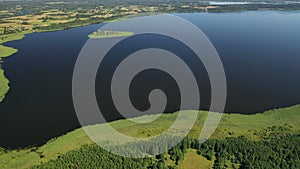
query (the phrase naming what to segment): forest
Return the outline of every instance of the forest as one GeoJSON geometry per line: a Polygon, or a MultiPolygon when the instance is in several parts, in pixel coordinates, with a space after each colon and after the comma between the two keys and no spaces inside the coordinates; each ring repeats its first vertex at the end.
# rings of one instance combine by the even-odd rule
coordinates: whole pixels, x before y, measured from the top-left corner
{"type": "Polygon", "coordinates": [[[262,168],[266,169],[270,168],[277,169],[296,169],[300,168],[300,134],[294,134],[292,135],[287,135],[276,138],[270,138],[259,141],[254,141],[242,136],[236,138],[216,139],[211,139],[201,144],[197,139],[189,138],[184,139],[176,146],[167,152],[153,157],[138,159],[127,158],[115,155],[106,151],[95,144],[83,146],[78,150],[71,151],[64,155],[58,157],[58,159],[49,161],[49,162],[32,167],[33,169],[42,168],[101,168],[120,168],[155,169],[170,169],[177,168],[181,161],[185,158],[185,154],[188,149],[195,149],[199,155],[201,155],[207,159],[214,162],[213,168],[216,169],[235,168],[246,169],[255,169],[262,168]]]}
{"type": "MultiPolygon", "coordinates": [[[[115,144],[108,143],[106,147],[100,139],[98,143],[102,146],[100,147],[86,135],[85,131],[81,128],[75,130],[57,138],[53,138],[43,145],[17,149],[0,148],[0,168],[75,168],[87,169],[90,168],[120,168],[121,165],[124,168],[190,168],[191,165],[199,165],[199,169],[206,168],[212,168],[216,169],[230,168],[235,169],[278,168],[295,169],[300,167],[300,132],[299,114],[300,104],[295,106],[272,110],[252,115],[228,114],[223,115],[219,125],[212,136],[206,142],[199,142],[199,134],[202,128],[203,119],[207,117],[208,112],[200,110],[194,126],[187,137],[182,137],[179,132],[171,137],[163,134],[146,144],[141,141],[137,142],[131,142],[115,146],[115,144]],[[133,149],[137,154],[142,152],[153,156],[142,159],[130,158],[130,154],[125,157],[116,155],[118,151],[127,152],[132,152],[133,149]],[[109,147],[110,152],[106,151],[109,147]],[[164,145],[160,143],[169,143],[164,145]]],[[[114,128],[123,134],[137,138],[145,138],[158,135],[172,124],[178,114],[179,113],[163,114],[156,122],[148,124],[135,125],[129,120],[121,120],[108,123],[114,128]]],[[[89,127],[97,129],[101,124],[89,127]]]]}

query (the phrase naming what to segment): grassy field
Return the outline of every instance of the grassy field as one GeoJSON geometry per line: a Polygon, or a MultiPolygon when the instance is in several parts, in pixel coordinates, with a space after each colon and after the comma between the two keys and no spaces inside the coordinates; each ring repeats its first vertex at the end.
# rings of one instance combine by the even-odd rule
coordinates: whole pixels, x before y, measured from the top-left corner
{"type": "MultiPolygon", "coordinates": [[[[8,91],[9,89],[9,85],[8,87],[9,82],[7,78],[5,77],[4,72],[1,67],[1,64],[0,66],[0,102],[4,99],[5,95],[8,91]]],[[[17,52],[17,50],[13,48],[4,46],[2,45],[0,45],[0,60],[1,62],[2,58],[7,57],[17,52]]]]}
{"type": "MultiPolygon", "coordinates": [[[[217,129],[213,135],[213,139],[214,138],[235,137],[243,135],[254,140],[258,140],[265,134],[269,134],[272,127],[274,128],[273,131],[275,130],[274,126],[281,126],[282,128],[292,132],[296,131],[300,131],[300,104],[295,106],[267,111],[263,113],[252,115],[230,114],[224,114],[220,123],[217,129]]],[[[280,133],[279,129],[276,130],[280,133]]]]}
{"type": "MultiPolygon", "coordinates": [[[[241,135],[244,135],[249,138],[254,140],[261,139],[261,137],[269,132],[273,132],[275,131],[270,129],[276,126],[281,126],[289,129],[288,132],[295,132],[300,130],[300,105],[268,111],[260,114],[250,115],[228,114],[224,114],[220,123],[217,129],[213,135],[213,138],[222,139],[226,137],[237,137],[241,135]]],[[[82,128],[80,128],[68,133],[67,134],[52,140],[40,147],[35,147],[18,150],[7,150],[0,152],[0,168],[25,168],[45,162],[51,159],[55,159],[60,155],[64,154],[69,151],[80,148],[83,145],[93,143],[85,133],[82,128]]],[[[165,114],[152,123],[146,124],[140,124],[133,122],[130,120],[121,120],[110,123],[111,126],[120,132],[127,135],[138,137],[147,137],[152,135],[156,135],[166,130],[173,122],[176,118],[179,112],[171,114],[165,114]]],[[[199,111],[195,125],[190,133],[190,137],[198,137],[208,112],[203,111],[199,111]]],[[[189,156],[194,156],[192,160],[196,158],[201,158],[190,152],[189,156]]],[[[86,126],[90,128],[102,126],[100,125],[86,126]]],[[[208,166],[211,164],[206,161],[208,166]]]]}
{"type": "Polygon", "coordinates": [[[8,47],[1,45],[0,46],[0,60],[5,57],[7,57],[17,52],[17,49],[11,48],[13,47],[8,47]]]}
{"type": "Polygon", "coordinates": [[[119,37],[131,36],[135,33],[131,32],[127,32],[115,31],[98,31],[94,32],[88,35],[89,38],[96,39],[108,38],[119,37]]]}
{"type": "Polygon", "coordinates": [[[6,42],[12,41],[19,40],[23,39],[26,34],[32,33],[32,31],[23,31],[25,32],[13,33],[15,34],[0,35],[0,44],[2,44],[6,42]]]}
{"type": "Polygon", "coordinates": [[[9,88],[8,84],[9,82],[4,75],[4,72],[1,68],[0,71],[0,103],[4,98],[6,93],[8,92],[9,88]]]}
{"type": "Polygon", "coordinates": [[[191,150],[193,149],[189,150],[188,150],[183,161],[179,164],[179,169],[212,169],[213,167],[213,163],[215,162],[208,160],[202,156],[197,154],[196,150],[191,150]]]}

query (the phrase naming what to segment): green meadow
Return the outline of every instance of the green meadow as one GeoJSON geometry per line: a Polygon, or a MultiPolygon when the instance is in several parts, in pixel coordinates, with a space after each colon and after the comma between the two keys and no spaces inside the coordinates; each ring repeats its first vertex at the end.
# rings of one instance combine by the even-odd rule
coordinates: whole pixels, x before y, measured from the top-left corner
{"type": "Polygon", "coordinates": [[[197,154],[196,150],[191,149],[186,152],[184,160],[179,164],[179,169],[209,169],[213,168],[213,161],[210,161],[205,158],[202,156],[198,154],[197,154]]]}
{"type": "Polygon", "coordinates": [[[2,68],[1,62],[2,58],[7,57],[17,52],[17,50],[13,48],[2,46],[4,45],[0,45],[0,102],[4,99],[5,95],[8,91],[9,89],[9,85],[8,87],[9,82],[7,78],[6,78],[4,74],[4,70],[2,68]]]}
{"type": "MultiPolygon", "coordinates": [[[[244,136],[251,140],[258,140],[275,135],[286,133],[294,134],[300,131],[300,105],[295,105],[295,106],[284,108],[267,111],[263,113],[259,113],[254,115],[228,114],[223,114],[220,122],[216,130],[210,139],[223,139],[231,137],[236,138],[240,136],[244,136]]],[[[89,145],[94,144],[84,131],[83,128],[79,128],[62,136],[51,140],[41,147],[32,147],[24,149],[14,150],[10,150],[2,149],[0,152],[0,168],[26,168],[53,160],[66,153],[80,148],[84,145],[89,145]]],[[[140,124],[128,119],[124,120],[120,120],[109,123],[114,129],[128,136],[141,137],[147,137],[156,135],[161,133],[168,129],[177,117],[178,112],[170,114],[164,114],[154,121],[146,124],[140,124]]],[[[203,111],[198,111],[198,116],[194,125],[188,136],[194,138],[198,138],[205,120],[209,112],[203,111]]],[[[211,166],[211,161],[207,161],[200,156],[195,156],[195,152],[188,152],[187,155],[193,157],[190,159],[185,157],[185,160],[191,160],[192,163],[197,163],[199,157],[206,165],[211,166]]],[[[104,124],[97,124],[99,125],[87,126],[87,128],[96,128],[104,124]]],[[[147,116],[138,117],[139,121],[143,118],[147,118],[147,116]]],[[[190,161],[181,161],[184,163],[190,163],[190,161]]],[[[184,113],[190,113],[188,111],[184,113]]]]}
{"type": "Polygon", "coordinates": [[[2,35],[0,35],[0,44],[4,44],[2,43],[18,40],[20,40],[24,38],[26,34],[32,33],[32,31],[23,31],[25,32],[20,32],[12,34],[2,35]]]}
{"type": "Polygon", "coordinates": [[[9,82],[7,78],[6,78],[4,74],[4,70],[2,68],[1,64],[2,58],[7,57],[17,52],[17,50],[13,48],[4,46],[2,45],[0,45],[0,102],[4,99],[5,95],[8,91],[9,89],[9,85],[8,87],[9,82]]]}
{"type": "Polygon", "coordinates": [[[6,57],[7,57],[17,52],[17,49],[11,48],[13,47],[8,47],[1,45],[0,46],[0,59],[6,57]]]}
{"type": "Polygon", "coordinates": [[[4,72],[1,68],[0,71],[0,102],[4,99],[5,95],[8,91],[9,89],[9,85],[8,87],[9,82],[6,78],[4,74],[4,72]]]}

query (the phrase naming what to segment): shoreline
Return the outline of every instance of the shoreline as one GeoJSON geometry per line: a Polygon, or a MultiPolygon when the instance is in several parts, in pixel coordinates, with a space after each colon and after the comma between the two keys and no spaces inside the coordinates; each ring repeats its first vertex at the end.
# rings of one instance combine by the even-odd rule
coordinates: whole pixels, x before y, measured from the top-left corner
{"type": "Polygon", "coordinates": [[[5,76],[5,72],[2,66],[3,62],[4,63],[3,59],[9,57],[14,54],[18,52],[18,49],[14,48],[15,47],[6,46],[5,43],[21,40],[27,36],[25,35],[28,35],[34,33],[52,32],[61,31],[69,29],[87,26],[95,24],[107,23],[112,22],[120,21],[120,19],[115,19],[117,20],[110,20],[103,22],[95,23],[91,23],[73,26],[66,28],[47,30],[34,31],[34,30],[27,31],[15,33],[14,34],[0,35],[0,51],[3,50],[4,50],[4,55],[2,52],[0,55],[0,104],[5,99],[5,95],[9,92],[9,79],[5,76]]]}
{"type": "MultiPolygon", "coordinates": [[[[9,57],[17,52],[19,50],[9,46],[4,45],[6,44],[5,43],[23,39],[27,35],[32,33],[47,32],[63,31],[64,30],[75,28],[97,24],[105,23],[114,22],[130,19],[134,17],[144,16],[148,16],[160,14],[165,14],[161,12],[143,12],[145,13],[141,13],[133,15],[125,15],[118,18],[111,19],[111,18],[108,19],[104,21],[98,21],[94,22],[92,21],[89,23],[84,23],[76,25],[70,25],[69,27],[65,27],[57,28],[46,30],[29,30],[11,34],[8,34],[0,35],[0,51],[2,50],[6,50],[2,57],[0,53],[0,61],[3,62],[3,58],[9,57]]],[[[5,83],[0,83],[0,103],[5,99],[5,95],[9,92],[9,81],[7,77],[5,77],[5,72],[2,67],[0,64],[0,70],[4,72],[0,72],[0,82],[4,82],[5,83]]],[[[215,13],[220,12],[224,13],[233,12],[238,12],[259,11],[279,11],[279,12],[283,11],[287,11],[288,9],[284,10],[278,9],[266,9],[262,8],[262,9],[255,10],[251,10],[241,9],[237,11],[236,9],[234,10],[225,10],[219,9],[219,11],[198,11],[200,13],[215,13]]],[[[170,13],[181,13],[186,11],[170,11],[170,13]]],[[[198,12],[196,11],[189,11],[186,13],[193,13],[198,12]]],[[[299,12],[300,10],[288,10],[291,11],[297,11],[299,12]]]]}
{"type": "Polygon", "coordinates": [[[126,20],[136,17],[143,16],[150,16],[152,15],[163,14],[159,12],[144,12],[146,13],[142,13],[134,15],[126,15],[115,19],[111,19],[111,18],[104,21],[85,23],[77,25],[72,25],[68,27],[63,27],[55,29],[45,30],[39,30],[37,31],[33,30],[29,30],[12,34],[8,34],[0,35],[0,51],[2,50],[6,50],[5,55],[4,53],[2,57],[0,53],[0,82],[0,104],[5,99],[5,95],[9,92],[9,79],[5,76],[5,72],[2,66],[3,60],[3,58],[6,58],[18,52],[18,49],[8,46],[5,45],[5,43],[14,41],[21,40],[27,36],[25,35],[28,35],[34,33],[53,32],[67,30],[69,29],[82,27],[91,25],[114,22],[126,20]]]}
{"type": "MultiPolygon", "coordinates": [[[[144,16],[148,16],[160,14],[165,14],[162,12],[156,11],[158,12],[145,12],[132,15],[126,15],[116,18],[110,18],[106,20],[102,21],[92,21],[88,23],[83,23],[76,25],[77,24],[68,26],[70,27],[65,27],[57,28],[46,30],[29,30],[11,34],[8,34],[0,35],[0,51],[2,50],[6,50],[5,54],[2,57],[0,53],[0,60],[3,64],[3,58],[9,57],[17,52],[19,50],[9,46],[4,45],[6,44],[5,43],[23,39],[27,35],[33,33],[48,32],[52,32],[61,31],[69,29],[98,24],[104,23],[115,22],[130,19],[135,17],[144,16]]],[[[218,6],[217,7],[212,9],[217,9],[215,10],[193,11],[170,11],[170,13],[196,13],[194,12],[201,13],[218,13],[239,12],[260,11],[276,11],[280,12],[285,11],[296,11],[300,12],[300,10],[292,9],[283,9],[274,7],[274,10],[273,8],[249,9],[230,9],[232,10],[223,9],[218,6]]],[[[5,99],[5,95],[9,92],[9,79],[5,76],[5,72],[0,64],[0,70],[3,71],[0,75],[0,82],[4,82],[5,83],[0,83],[0,104],[5,99]]]]}
{"type": "MultiPolygon", "coordinates": [[[[143,16],[148,16],[152,15],[161,14],[162,13],[153,13],[145,12],[147,13],[142,13],[139,15],[135,15],[125,16],[115,19],[107,19],[106,21],[96,22],[87,23],[78,25],[73,25],[69,27],[46,30],[37,30],[39,31],[32,30],[21,32],[16,33],[12,34],[0,35],[0,51],[5,49],[6,51],[4,55],[2,57],[0,53],[0,61],[3,62],[3,58],[9,57],[14,54],[18,52],[18,49],[8,46],[5,45],[5,43],[14,41],[21,40],[27,36],[25,35],[28,35],[34,33],[53,32],[66,30],[69,29],[82,27],[91,25],[104,23],[115,22],[130,19],[134,17],[143,16]]],[[[5,77],[5,72],[1,64],[0,66],[0,104],[5,99],[5,95],[9,92],[9,79],[5,77]]]]}
{"type": "Polygon", "coordinates": [[[3,63],[3,59],[9,57],[14,54],[18,52],[18,49],[8,46],[5,45],[5,43],[23,39],[25,36],[25,35],[29,33],[30,32],[20,32],[22,33],[18,33],[9,35],[1,35],[0,38],[0,51],[4,52],[0,54],[0,93],[0,104],[5,98],[5,96],[8,92],[10,87],[8,78],[5,76],[5,72],[2,65],[3,63]]]}
{"type": "MultiPolygon", "coordinates": [[[[229,114],[224,114],[217,128],[213,134],[209,139],[216,139],[221,140],[227,138],[237,138],[244,135],[248,140],[259,141],[263,140],[265,130],[270,130],[274,127],[282,127],[288,130],[290,134],[297,134],[300,130],[300,125],[297,120],[300,116],[300,103],[294,106],[277,109],[269,110],[259,114],[251,115],[229,114]]],[[[22,148],[8,149],[0,147],[0,161],[7,160],[6,164],[23,168],[27,168],[55,159],[59,156],[63,155],[70,151],[78,149],[85,145],[95,144],[87,135],[82,127],[70,131],[60,136],[50,139],[43,144],[38,146],[30,146],[22,148]],[[41,153],[44,158],[40,158],[41,153]],[[27,157],[33,157],[29,160],[27,157]]],[[[147,128],[143,129],[146,124],[140,124],[141,126],[134,124],[128,119],[118,120],[109,122],[109,125],[119,132],[129,136],[141,138],[159,134],[167,129],[173,122],[177,118],[178,112],[175,112],[171,114],[163,114],[158,120],[153,122],[154,124],[147,125],[147,128]],[[157,132],[157,126],[161,127],[157,132]]],[[[199,134],[202,130],[203,118],[207,117],[208,113],[207,111],[202,111],[194,110],[198,112],[198,116],[194,125],[187,137],[192,138],[198,138],[199,134]]],[[[93,125],[83,126],[86,128],[93,128],[98,129],[102,124],[97,124],[93,125]]],[[[137,118],[142,118],[147,116],[134,117],[137,118]]]]}
{"type": "MultiPolygon", "coordinates": [[[[297,114],[297,112],[300,114],[300,104],[293,104],[293,105],[277,108],[269,109],[264,111],[251,114],[244,114],[229,112],[223,112],[223,113],[207,111],[208,110],[185,110],[177,111],[169,113],[164,112],[162,115],[168,116],[172,116],[178,114],[179,112],[183,112],[196,111],[200,113],[204,113],[208,114],[209,113],[213,113],[222,114],[222,119],[223,119],[225,115],[226,120],[228,117],[230,120],[230,116],[235,116],[249,118],[257,116],[268,116],[276,114],[293,113],[297,114]],[[292,109],[293,110],[294,109],[299,110],[299,111],[296,112],[290,111],[288,111],[292,109]]],[[[63,134],[61,134],[57,136],[52,137],[49,139],[40,144],[34,144],[26,146],[21,146],[14,148],[8,147],[4,147],[0,145],[0,151],[2,147],[3,148],[7,150],[26,149],[28,149],[34,147],[42,147],[58,139],[59,138],[74,132],[74,131],[81,130],[86,127],[91,127],[106,124],[110,124],[115,125],[115,123],[122,123],[126,121],[132,121],[130,120],[134,119],[138,119],[151,116],[157,116],[160,114],[147,114],[149,115],[145,115],[134,117],[132,117],[128,119],[120,119],[103,123],[91,124],[85,126],[81,126],[77,128],[72,129],[63,134]]],[[[132,124],[136,125],[143,125],[148,123],[137,123],[133,120],[132,124]]],[[[224,135],[214,135],[216,136],[212,136],[212,137],[220,139],[219,137],[224,137],[224,135]]],[[[222,120],[220,120],[219,125],[220,126],[221,125],[222,127],[222,120]]],[[[128,125],[131,123],[127,123],[123,125],[128,125]]],[[[263,121],[267,119],[259,119],[263,121]]],[[[299,132],[300,130],[300,122],[299,124],[299,132]]],[[[274,124],[271,121],[270,124],[274,124]]],[[[173,119],[176,120],[177,117],[173,119]]],[[[157,119],[153,121],[154,123],[157,119]]],[[[196,131],[192,130],[190,130],[194,132],[196,131]]],[[[216,132],[218,132],[217,129],[216,132]]],[[[223,121],[226,122],[228,121],[223,121]]],[[[243,124],[246,125],[248,124],[243,124]]]]}

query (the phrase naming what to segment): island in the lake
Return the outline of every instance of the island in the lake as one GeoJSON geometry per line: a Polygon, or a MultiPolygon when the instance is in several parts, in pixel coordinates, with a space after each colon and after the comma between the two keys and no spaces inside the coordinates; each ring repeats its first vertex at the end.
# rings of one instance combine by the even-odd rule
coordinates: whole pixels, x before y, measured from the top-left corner
{"type": "Polygon", "coordinates": [[[132,32],[115,31],[105,30],[99,30],[97,31],[92,33],[88,35],[89,38],[94,39],[110,38],[118,37],[122,37],[131,36],[135,34],[132,32]]]}

